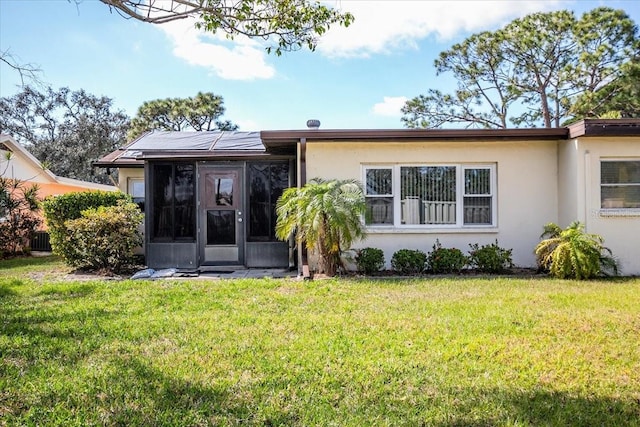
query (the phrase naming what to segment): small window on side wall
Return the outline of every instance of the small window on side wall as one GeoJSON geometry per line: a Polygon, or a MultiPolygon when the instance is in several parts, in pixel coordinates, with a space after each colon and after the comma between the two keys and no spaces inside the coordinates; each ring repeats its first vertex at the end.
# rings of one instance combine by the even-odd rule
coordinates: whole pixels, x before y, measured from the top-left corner
{"type": "Polygon", "coordinates": [[[635,159],[631,160],[601,160],[601,209],[640,209],[640,159],[635,159]]]}
{"type": "Polygon", "coordinates": [[[133,202],[137,204],[142,212],[146,211],[145,210],[145,187],[143,178],[128,178],[128,186],[127,193],[132,196],[133,202]]]}

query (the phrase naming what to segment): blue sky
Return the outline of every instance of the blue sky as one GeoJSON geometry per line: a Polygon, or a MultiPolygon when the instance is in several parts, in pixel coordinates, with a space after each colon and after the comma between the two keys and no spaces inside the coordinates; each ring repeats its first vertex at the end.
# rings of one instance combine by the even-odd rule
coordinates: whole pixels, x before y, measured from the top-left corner
{"type": "MultiPolygon", "coordinates": [[[[261,42],[239,38],[233,41],[196,32],[189,21],[155,25],[125,19],[97,0],[84,0],[78,4],[64,0],[0,0],[0,50],[12,54],[19,62],[35,64],[42,70],[41,81],[55,88],[66,86],[113,98],[114,106],[133,116],[144,101],[161,98],[194,96],[198,91],[208,91],[223,96],[227,112],[224,117],[240,125],[241,130],[302,129],[309,118],[321,119],[323,129],[372,128],[402,128],[399,109],[404,100],[425,92],[429,88],[449,89],[454,83],[448,75],[435,76],[433,62],[439,53],[476,32],[497,29],[513,19],[537,11],[568,9],[580,14],[603,4],[624,10],[640,25],[640,2],[633,0],[599,2],[595,1],[390,1],[338,0],[326,4],[353,12],[357,21],[348,28],[331,28],[315,52],[301,51],[278,55],[267,55],[261,42]]],[[[19,91],[20,76],[2,63],[0,67],[0,96],[10,96],[19,91]]]]}

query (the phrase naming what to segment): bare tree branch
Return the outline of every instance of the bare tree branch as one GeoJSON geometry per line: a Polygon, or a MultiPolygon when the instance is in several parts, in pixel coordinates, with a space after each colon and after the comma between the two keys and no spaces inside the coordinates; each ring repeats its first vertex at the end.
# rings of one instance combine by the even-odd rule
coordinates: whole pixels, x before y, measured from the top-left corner
{"type": "Polygon", "coordinates": [[[19,73],[21,81],[21,86],[25,87],[25,80],[30,83],[41,84],[40,75],[43,72],[40,68],[33,64],[29,63],[20,63],[20,60],[8,50],[0,51],[0,61],[19,73]]]}

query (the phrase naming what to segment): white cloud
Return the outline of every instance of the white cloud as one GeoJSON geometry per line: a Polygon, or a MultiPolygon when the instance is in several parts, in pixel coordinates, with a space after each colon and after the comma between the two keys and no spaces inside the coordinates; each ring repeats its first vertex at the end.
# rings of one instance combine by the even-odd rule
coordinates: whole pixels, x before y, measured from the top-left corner
{"type": "Polygon", "coordinates": [[[169,37],[173,44],[173,54],[190,64],[207,68],[221,78],[231,80],[243,80],[266,79],[274,77],[275,69],[265,61],[266,53],[263,46],[257,42],[243,37],[238,37],[232,41],[227,40],[223,34],[213,35],[194,28],[194,21],[190,19],[182,19],[157,26],[169,37]]]}
{"type": "Polygon", "coordinates": [[[332,57],[366,57],[376,53],[387,53],[400,49],[415,49],[419,40],[432,36],[442,40],[449,40],[461,33],[475,32],[496,28],[516,18],[533,12],[546,11],[556,8],[561,4],[561,0],[485,1],[413,1],[337,0],[326,4],[352,13],[356,20],[347,28],[334,26],[321,38],[318,49],[324,55],[332,57]]]}
{"type": "Polygon", "coordinates": [[[395,117],[400,117],[402,114],[401,109],[405,104],[408,98],[403,96],[397,97],[388,97],[384,96],[382,102],[374,104],[373,109],[373,113],[380,116],[395,117]]]}

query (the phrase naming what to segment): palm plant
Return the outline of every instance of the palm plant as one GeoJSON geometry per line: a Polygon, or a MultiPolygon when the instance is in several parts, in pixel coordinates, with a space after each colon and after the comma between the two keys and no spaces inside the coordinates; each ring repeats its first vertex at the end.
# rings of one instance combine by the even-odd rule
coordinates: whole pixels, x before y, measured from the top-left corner
{"type": "Polygon", "coordinates": [[[290,188],[284,191],[276,206],[277,211],[276,238],[286,240],[294,233],[299,249],[304,244],[310,252],[318,253],[319,271],[331,276],[343,267],[341,256],[343,249],[349,249],[353,242],[365,236],[364,225],[361,218],[365,211],[365,201],[361,184],[354,180],[325,180],[317,178],[310,180],[303,188],[290,188]]]}
{"type": "Polygon", "coordinates": [[[0,259],[3,254],[13,255],[29,249],[30,240],[42,222],[38,214],[40,207],[40,200],[38,196],[39,186],[17,179],[8,176],[9,167],[12,156],[12,152],[7,152],[2,162],[6,161],[6,165],[0,172],[0,259]]]}
{"type": "Polygon", "coordinates": [[[607,275],[611,274],[618,275],[617,264],[610,250],[603,246],[603,238],[596,234],[584,233],[584,225],[576,220],[564,230],[557,225],[552,223],[546,225],[541,238],[545,239],[538,244],[535,250],[539,266],[549,271],[551,275],[560,278],[574,278],[580,280],[593,278],[601,274],[607,275]]]}

